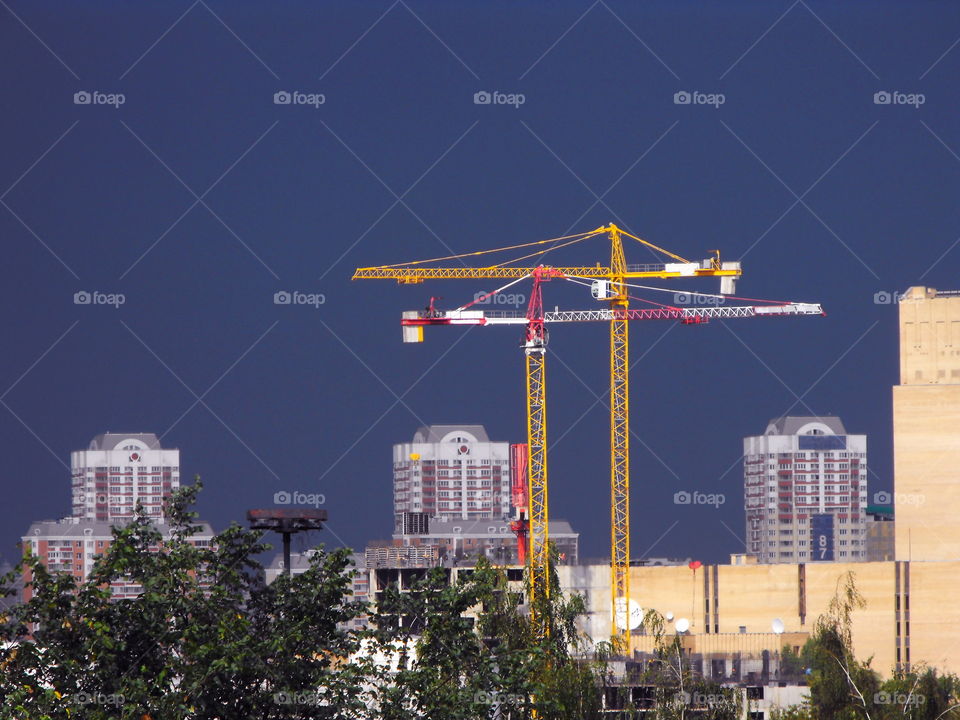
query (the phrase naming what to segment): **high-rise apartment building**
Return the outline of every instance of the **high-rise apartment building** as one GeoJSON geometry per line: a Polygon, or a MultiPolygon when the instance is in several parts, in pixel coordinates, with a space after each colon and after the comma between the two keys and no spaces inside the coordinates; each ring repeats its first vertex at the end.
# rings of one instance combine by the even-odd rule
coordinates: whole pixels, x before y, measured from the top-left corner
{"type": "Polygon", "coordinates": [[[154,519],[162,519],[165,515],[164,507],[166,500],[180,485],[180,454],[178,449],[162,448],[156,435],[152,433],[125,434],[108,432],[95,437],[86,450],[74,451],[71,455],[72,477],[72,517],[109,522],[131,520],[138,500],[142,505],[145,516],[154,519]]]}
{"type": "Polygon", "coordinates": [[[924,287],[910,287],[899,299],[900,383],[893,387],[894,467],[894,515],[896,519],[896,557],[898,561],[918,560],[927,561],[960,559],[960,452],[960,300],[960,291],[941,291],[924,287]]]}
{"type": "Polygon", "coordinates": [[[484,427],[479,425],[431,425],[418,429],[411,442],[394,444],[393,451],[395,533],[404,533],[404,516],[409,513],[424,513],[427,517],[469,520],[510,518],[511,509],[510,442],[491,442],[484,427]]]}
{"type": "MultiPolygon", "coordinates": [[[[75,451],[71,454],[72,476],[71,484],[72,504],[71,515],[58,521],[50,520],[34,522],[22,539],[23,550],[39,557],[49,570],[69,573],[81,582],[87,579],[98,556],[107,552],[113,540],[111,527],[124,525],[133,519],[138,502],[163,539],[171,536],[173,530],[166,518],[166,501],[180,485],[180,454],[178,449],[163,448],[154,433],[107,433],[95,436],[86,450],[75,451]]],[[[121,579],[112,583],[111,590],[116,598],[132,597],[140,592],[140,587],[131,581],[121,579]]],[[[209,524],[197,520],[200,530],[188,541],[197,547],[209,547],[215,534],[209,524]]],[[[23,597],[29,598],[29,587],[23,597]]],[[[30,581],[28,571],[24,580],[30,581]]]]}
{"type": "Polygon", "coordinates": [[[867,502],[866,435],[848,435],[839,417],[803,417],[787,416],[771,420],[763,435],[744,438],[744,475],[747,552],[763,563],[794,563],[865,560],[865,518],[867,502]]]}

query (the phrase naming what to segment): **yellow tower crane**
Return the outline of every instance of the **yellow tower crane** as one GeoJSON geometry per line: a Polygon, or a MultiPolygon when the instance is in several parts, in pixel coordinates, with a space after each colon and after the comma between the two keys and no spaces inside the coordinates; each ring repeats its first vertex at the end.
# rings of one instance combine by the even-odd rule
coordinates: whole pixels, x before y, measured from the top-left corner
{"type": "Polygon", "coordinates": [[[691,262],[610,224],[588,232],[493,249],[385,266],[357,268],[352,279],[391,279],[406,285],[436,279],[505,279],[511,282],[454,310],[440,311],[431,306],[425,311],[403,312],[404,341],[421,342],[424,325],[521,325],[525,327],[526,401],[529,460],[527,464],[530,542],[528,582],[531,607],[538,607],[538,599],[548,594],[548,506],[545,361],[546,341],[545,322],[609,321],[610,381],[611,539],[611,600],[612,636],[622,651],[629,651],[630,550],[629,383],[629,321],[641,319],[672,319],[687,324],[703,323],[712,318],[733,318],[824,314],[818,304],[777,302],[760,306],[702,306],[680,308],[658,303],[656,308],[633,309],[629,308],[631,280],[712,277],[721,277],[720,294],[731,295],[741,271],[740,262],[721,262],[719,252],[700,262],[691,262]],[[605,234],[610,240],[610,262],[608,266],[532,266],[515,264],[605,234]],[[607,310],[543,312],[541,283],[557,278],[590,285],[594,298],[609,305],[607,310]],[[475,310],[471,306],[527,278],[534,282],[527,313],[475,310]],[[539,248],[506,262],[480,267],[440,267],[427,264],[483,256],[494,253],[539,248]],[[623,236],[635,240],[672,262],[635,265],[627,264],[623,246],[623,236]]]}

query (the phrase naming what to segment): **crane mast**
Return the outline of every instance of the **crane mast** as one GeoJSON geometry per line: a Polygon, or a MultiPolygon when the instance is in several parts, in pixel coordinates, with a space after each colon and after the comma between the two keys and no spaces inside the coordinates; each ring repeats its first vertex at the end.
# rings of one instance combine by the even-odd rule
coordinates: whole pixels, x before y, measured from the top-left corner
{"type": "Polygon", "coordinates": [[[526,374],[527,428],[528,456],[528,503],[530,523],[529,537],[530,551],[528,586],[531,611],[535,622],[542,619],[537,617],[541,598],[549,598],[549,545],[547,463],[547,445],[545,363],[547,336],[544,320],[541,283],[551,277],[549,270],[537,267],[533,274],[533,287],[528,307],[524,347],[526,374]]]}
{"type": "Polygon", "coordinates": [[[619,229],[611,224],[608,232],[611,242],[610,308],[611,314],[609,333],[610,345],[610,430],[611,516],[611,596],[612,635],[624,651],[629,651],[629,629],[627,625],[630,593],[629,562],[630,558],[629,501],[630,468],[629,447],[629,319],[628,315],[629,303],[625,277],[627,268],[619,229]],[[618,611],[618,604],[623,606],[622,613],[618,611]]]}

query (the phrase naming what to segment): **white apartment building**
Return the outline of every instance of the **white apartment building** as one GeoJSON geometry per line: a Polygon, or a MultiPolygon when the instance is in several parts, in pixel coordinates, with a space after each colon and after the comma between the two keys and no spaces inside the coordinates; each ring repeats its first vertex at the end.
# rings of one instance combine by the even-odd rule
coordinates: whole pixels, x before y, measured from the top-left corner
{"type": "Polygon", "coordinates": [[[747,552],[761,563],[849,562],[866,560],[867,444],[865,435],[848,435],[839,417],[787,416],[771,420],[763,435],[744,438],[744,492],[747,552]]]}
{"type": "Polygon", "coordinates": [[[165,501],[180,484],[180,453],[178,449],[162,448],[156,435],[152,433],[125,434],[108,432],[94,437],[87,449],[71,452],[72,484],[72,517],[107,522],[131,520],[137,501],[142,503],[146,516],[158,520],[165,518],[165,501]]]}
{"type": "Polygon", "coordinates": [[[428,517],[471,520],[478,519],[509,519],[511,511],[511,489],[510,442],[491,442],[484,427],[479,425],[431,425],[418,429],[411,442],[394,444],[393,452],[395,532],[403,532],[404,513],[425,513],[428,517]]]}

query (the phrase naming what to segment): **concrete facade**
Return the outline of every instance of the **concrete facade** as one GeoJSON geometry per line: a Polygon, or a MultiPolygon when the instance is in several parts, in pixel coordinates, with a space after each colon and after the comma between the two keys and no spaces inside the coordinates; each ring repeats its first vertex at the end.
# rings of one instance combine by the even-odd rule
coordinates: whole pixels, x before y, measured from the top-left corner
{"type": "MultiPolygon", "coordinates": [[[[690,628],[683,638],[692,651],[705,654],[742,656],[744,669],[766,652],[778,657],[784,644],[799,648],[813,631],[818,617],[825,612],[850,572],[867,606],[853,613],[853,644],[858,659],[873,658],[872,667],[887,678],[899,667],[923,662],[947,672],[960,673],[960,604],[949,602],[960,573],[960,561],[952,562],[875,562],[796,564],[708,565],[693,571],[686,567],[631,567],[631,597],[645,611],[652,609],[671,619],[666,628],[672,632],[678,619],[687,619],[690,628]],[[774,620],[782,621],[783,633],[774,633],[774,620]]],[[[586,596],[588,609],[582,628],[596,642],[608,639],[611,630],[609,565],[558,567],[561,584],[567,592],[580,592],[586,596]]],[[[651,640],[638,629],[631,634],[634,651],[649,651],[651,640]]]]}
{"type": "Polygon", "coordinates": [[[939,291],[923,287],[912,287],[899,300],[900,358],[900,384],[893,388],[894,451],[896,540],[897,560],[960,560],[960,524],[957,520],[960,509],[960,293],[939,291]]]}

